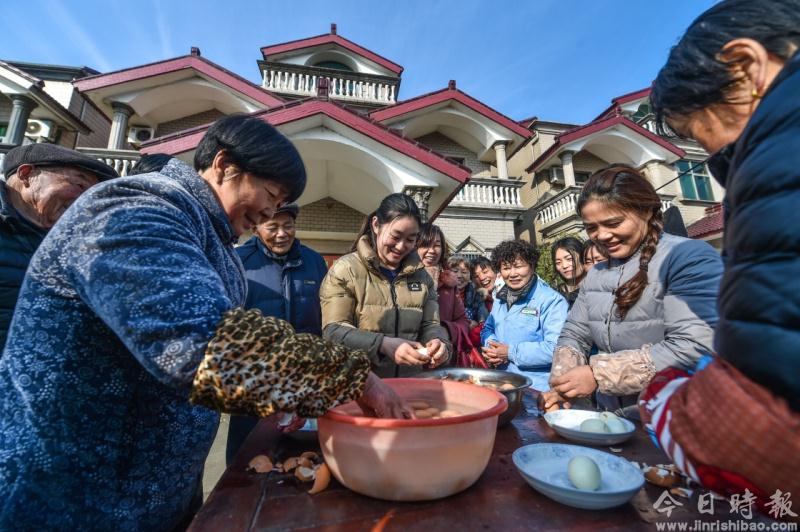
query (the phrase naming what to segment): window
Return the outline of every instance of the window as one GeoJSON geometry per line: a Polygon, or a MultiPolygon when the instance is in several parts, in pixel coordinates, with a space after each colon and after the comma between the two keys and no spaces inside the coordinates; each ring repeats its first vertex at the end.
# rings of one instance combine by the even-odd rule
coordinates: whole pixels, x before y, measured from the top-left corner
{"type": "Polygon", "coordinates": [[[0,124],[0,142],[4,142],[4,138],[7,132],[7,124],[0,124]]]}
{"type": "Polygon", "coordinates": [[[590,172],[575,171],[574,173],[576,185],[584,185],[590,176],[590,172]]]}
{"type": "Polygon", "coordinates": [[[336,61],[322,61],[315,64],[314,66],[325,68],[340,70],[347,71],[352,71],[352,69],[346,65],[340,62],[336,61]]]}
{"type": "Polygon", "coordinates": [[[685,199],[691,200],[714,201],[710,179],[710,174],[705,163],[698,161],[681,160],[676,163],[676,169],[680,176],[680,183],[682,194],[685,199]]]}

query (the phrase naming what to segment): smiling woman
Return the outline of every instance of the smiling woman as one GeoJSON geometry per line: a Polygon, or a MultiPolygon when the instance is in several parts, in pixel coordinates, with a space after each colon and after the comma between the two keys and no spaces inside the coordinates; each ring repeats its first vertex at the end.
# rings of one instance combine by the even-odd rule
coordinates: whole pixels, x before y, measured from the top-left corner
{"type": "Polygon", "coordinates": [[[441,326],[435,284],[416,251],[417,242],[422,224],[419,210],[412,197],[396,192],[384,198],[376,210],[366,217],[360,236],[354,244],[354,251],[336,261],[324,279],[320,292],[324,338],[369,353],[373,370],[380,376],[411,376],[420,372],[425,365],[436,367],[449,360],[451,348],[446,331],[441,326]]]}
{"type": "Polygon", "coordinates": [[[670,366],[691,368],[702,355],[711,352],[713,329],[717,319],[715,303],[722,267],[719,254],[706,243],[662,233],[661,202],[652,185],[633,168],[620,165],[600,170],[590,177],[580,195],[577,208],[589,237],[610,260],[595,265],[587,274],[558,342],[554,355],[550,384],[553,391],[543,395],[544,408],[554,408],[561,402],[590,397],[596,392],[601,406],[611,410],[624,409],[624,414],[637,416],[636,397],[659,369],[670,366]],[[601,353],[586,358],[594,345],[601,353]]]}
{"type": "Polygon", "coordinates": [[[289,141],[267,122],[248,116],[232,116],[212,124],[197,148],[195,169],[173,158],[157,173],[111,180],[86,190],[50,231],[29,265],[0,366],[0,529],[173,529],[195,511],[204,461],[217,430],[219,411],[262,417],[283,411],[311,417],[323,415],[331,406],[354,399],[383,418],[411,416],[410,409],[370,371],[367,355],[307,334],[297,334],[287,322],[244,309],[246,286],[241,263],[233,246],[239,233],[272,215],[281,203],[299,197],[307,180],[300,156],[289,141]]]}

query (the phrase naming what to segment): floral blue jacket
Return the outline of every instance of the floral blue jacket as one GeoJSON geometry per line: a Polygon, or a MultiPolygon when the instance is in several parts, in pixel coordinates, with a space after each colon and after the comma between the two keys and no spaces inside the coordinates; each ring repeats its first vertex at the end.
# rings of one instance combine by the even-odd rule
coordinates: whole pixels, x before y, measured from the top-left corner
{"type": "Polygon", "coordinates": [[[33,258],[22,287],[0,364],[0,529],[169,530],[182,518],[195,491],[218,425],[218,413],[187,402],[192,379],[223,313],[243,304],[246,288],[242,266],[233,246],[235,237],[227,218],[211,189],[189,166],[174,158],[160,173],[116,179],[95,186],[77,200],[45,238],[33,258]]]}

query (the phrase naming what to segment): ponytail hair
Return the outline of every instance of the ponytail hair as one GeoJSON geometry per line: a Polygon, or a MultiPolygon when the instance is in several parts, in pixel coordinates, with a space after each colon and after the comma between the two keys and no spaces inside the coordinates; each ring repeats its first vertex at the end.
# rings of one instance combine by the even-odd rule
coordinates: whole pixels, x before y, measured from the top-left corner
{"type": "Polygon", "coordinates": [[[368,241],[373,251],[376,247],[375,233],[372,230],[372,219],[377,217],[378,225],[382,226],[399,218],[408,217],[415,219],[418,225],[422,227],[422,218],[419,209],[417,205],[411,196],[401,193],[394,193],[385,197],[381,202],[378,209],[367,215],[364,221],[356,239],[351,248],[351,252],[356,251],[360,240],[364,235],[368,236],[368,241]]]}
{"type": "Polygon", "coordinates": [[[661,210],[661,201],[653,186],[634,168],[623,165],[614,165],[596,172],[588,179],[582,190],[577,203],[577,213],[580,217],[583,209],[589,201],[598,201],[625,212],[636,212],[645,218],[649,218],[645,235],[640,245],[641,252],[639,262],[639,270],[634,276],[616,290],[615,301],[618,316],[623,319],[640,298],[648,283],[648,269],[663,230],[663,216],[661,210]]]}

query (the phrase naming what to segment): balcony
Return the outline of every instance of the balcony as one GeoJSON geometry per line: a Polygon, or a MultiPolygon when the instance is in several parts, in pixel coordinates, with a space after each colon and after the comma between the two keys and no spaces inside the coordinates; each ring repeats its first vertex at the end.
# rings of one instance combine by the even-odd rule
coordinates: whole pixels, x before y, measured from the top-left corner
{"type": "Polygon", "coordinates": [[[120,176],[126,176],[141,156],[138,151],[132,150],[115,150],[95,148],[89,148],[79,147],[75,149],[80,152],[95,158],[105,163],[114,168],[120,176]]]}
{"type": "Polygon", "coordinates": [[[388,77],[367,75],[327,68],[298,66],[280,63],[260,62],[263,73],[262,87],[269,91],[281,94],[303,97],[317,96],[319,79],[328,79],[328,97],[335,99],[362,105],[379,106],[392,105],[396,102],[399,79],[388,77]]]}
{"type": "Polygon", "coordinates": [[[450,202],[449,207],[470,207],[509,210],[524,210],[521,200],[519,190],[523,185],[523,181],[511,180],[502,180],[494,178],[473,178],[459,191],[454,199],[450,202]]]}
{"type": "MultiPolygon", "coordinates": [[[[577,203],[582,187],[578,186],[571,186],[566,188],[558,193],[535,206],[536,215],[541,223],[540,230],[544,238],[565,234],[582,230],[582,222],[576,213],[577,203]]],[[[675,196],[667,195],[660,195],[663,212],[672,205],[675,196]]]]}

